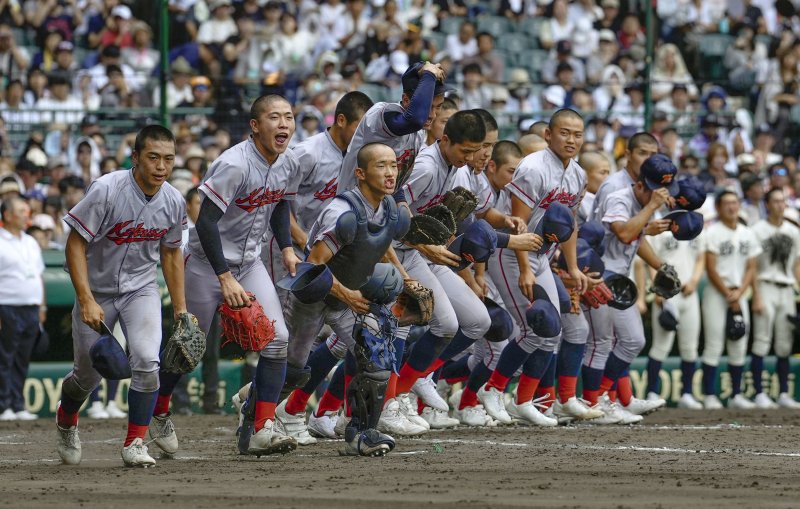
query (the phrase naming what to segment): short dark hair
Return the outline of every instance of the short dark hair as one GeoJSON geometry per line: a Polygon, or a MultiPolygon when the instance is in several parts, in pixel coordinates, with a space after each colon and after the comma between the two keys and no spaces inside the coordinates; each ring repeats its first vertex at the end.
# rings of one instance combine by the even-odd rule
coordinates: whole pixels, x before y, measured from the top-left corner
{"type": "Polygon", "coordinates": [[[475,63],[469,63],[463,67],[462,72],[465,75],[472,72],[477,73],[483,75],[482,70],[479,64],[475,63]]]}
{"type": "Polygon", "coordinates": [[[627,151],[632,151],[642,145],[649,144],[655,145],[657,148],[659,145],[657,139],[649,133],[645,132],[637,132],[628,140],[627,147],[627,151]]]}
{"type": "Polygon", "coordinates": [[[498,142],[494,147],[491,159],[498,167],[504,164],[511,158],[523,158],[523,153],[518,144],[512,141],[504,140],[498,142]]]}
{"type": "Polygon", "coordinates": [[[151,124],[141,129],[137,134],[134,145],[134,151],[139,154],[148,140],[159,141],[168,141],[175,144],[175,136],[170,130],[163,126],[156,124],[151,124]]]}
{"type": "Polygon", "coordinates": [[[480,39],[482,37],[489,37],[493,42],[495,38],[494,37],[490,32],[486,31],[481,31],[476,34],[476,39],[480,39]]]}
{"type": "Polygon", "coordinates": [[[194,196],[199,194],[199,188],[200,187],[196,186],[191,188],[186,192],[185,196],[185,200],[188,204],[191,200],[194,196]]]}
{"type": "Polygon", "coordinates": [[[283,101],[291,105],[288,99],[281,95],[277,94],[264,94],[254,101],[250,109],[250,120],[257,120],[259,116],[263,113],[270,104],[276,101],[283,101]]]}
{"type": "Polygon", "coordinates": [[[373,149],[379,146],[388,146],[384,144],[379,142],[372,142],[366,144],[360,148],[357,154],[357,167],[359,168],[366,169],[370,160],[373,149]]]}
{"type": "Polygon", "coordinates": [[[0,204],[0,219],[5,220],[5,213],[11,209],[16,202],[22,202],[27,203],[26,199],[20,196],[14,196],[3,200],[0,204]]]}
{"type": "Polygon", "coordinates": [[[335,111],[335,118],[338,118],[339,114],[343,115],[348,123],[359,120],[363,115],[367,111],[375,104],[365,93],[358,91],[352,91],[344,95],[337,103],[335,111]]]}
{"type": "Polygon", "coordinates": [[[484,122],[480,116],[473,111],[466,110],[457,112],[449,119],[444,128],[444,133],[452,143],[458,144],[466,142],[479,143],[483,142],[486,135],[486,130],[484,122]]]}
{"type": "Polygon", "coordinates": [[[455,101],[449,98],[445,98],[442,103],[441,106],[440,111],[443,111],[458,110],[458,106],[455,101]]]}
{"type": "Polygon", "coordinates": [[[58,186],[60,194],[65,194],[67,190],[71,187],[85,190],[86,186],[84,180],[80,176],[74,175],[70,175],[60,180],[58,186]]]}
{"type": "Polygon", "coordinates": [[[737,198],[737,202],[739,199],[738,195],[733,191],[729,189],[724,189],[716,193],[714,202],[716,208],[720,205],[723,198],[728,195],[731,195],[737,198]]]}
{"type": "Polygon", "coordinates": [[[479,108],[471,110],[477,114],[478,114],[483,121],[487,132],[491,131],[495,131],[499,130],[498,124],[494,116],[488,111],[484,109],[479,108]]]}
{"type": "Polygon", "coordinates": [[[551,117],[549,121],[548,126],[551,130],[555,128],[558,119],[562,117],[566,117],[577,118],[583,122],[583,117],[576,111],[572,109],[568,108],[563,108],[556,111],[551,117]]]}
{"type": "Polygon", "coordinates": [[[765,193],[764,198],[764,203],[766,204],[771,198],[773,194],[778,193],[778,192],[783,193],[784,191],[782,188],[778,187],[772,187],[765,193]]]}

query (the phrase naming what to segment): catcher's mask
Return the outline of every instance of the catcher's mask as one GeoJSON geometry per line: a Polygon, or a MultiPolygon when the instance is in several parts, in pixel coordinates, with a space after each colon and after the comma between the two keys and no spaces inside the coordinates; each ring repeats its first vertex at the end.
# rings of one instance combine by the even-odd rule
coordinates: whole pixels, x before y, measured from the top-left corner
{"type": "Polygon", "coordinates": [[[388,304],[394,301],[402,291],[404,283],[403,278],[398,269],[393,265],[389,263],[377,263],[370,278],[360,289],[363,296],[370,301],[379,304],[388,304]]]}
{"type": "Polygon", "coordinates": [[[561,323],[559,310],[552,304],[546,291],[540,285],[535,285],[533,289],[534,298],[533,302],[526,312],[526,321],[536,335],[543,338],[551,338],[557,336],[561,331],[561,323]]]}
{"type": "Polygon", "coordinates": [[[542,246],[537,253],[541,254],[546,253],[553,244],[565,242],[572,236],[575,226],[573,214],[568,207],[559,202],[554,202],[549,205],[542,218],[534,229],[534,233],[542,237],[544,241],[542,246]]]}
{"type": "Polygon", "coordinates": [[[624,310],[634,305],[638,296],[638,290],[634,282],[626,276],[611,272],[606,272],[603,277],[606,285],[613,294],[613,299],[608,301],[608,305],[615,309],[624,310]]]}
{"type": "Polygon", "coordinates": [[[485,339],[490,342],[498,342],[503,341],[509,338],[513,332],[514,325],[512,317],[506,310],[489,298],[485,298],[484,302],[490,317],[491,322],[490,327],[484,336],[485,339]]]}
{"type": "Polygon", "coordinates": [[[456,271],[461,271],[473,263],[487,262],[495,250],[497,245],[497,236],[495,231],[486,221],[481,219],[476,221],[468,226],[464,233],[455,238],[448,248],[449,251],[461,257],[458,267],[450,267],[456,271]]]}
{"type": "Polygon", "coordinates": [[[318,265],[306,262],[302,262],[296,266],[296,276],[287,276],[278,281],[276,286],[289,291],[301,302],[306,304],[310,304],[322,301],[329,293],[333,284],[333,276],[329,268],[325,265],[318,265]]]}
{"type": "Polygon", "coordinates": [[[90,356],[92,365],[97,372],[106,379],[119,380],[131,378],[132,374],[128,357],[125,351],[117,340],[105,324],[101,322],[101,337],[90,347],[90,356]]]}
{"type": "Polygon", "coordinates": [[[697,212],[682,210],[677,210],[666,215],[663,219],[671,220],[670,230],[676,240],[691,240],[695,238],[702,232],[704,223],[703,216],[697,212]]]}

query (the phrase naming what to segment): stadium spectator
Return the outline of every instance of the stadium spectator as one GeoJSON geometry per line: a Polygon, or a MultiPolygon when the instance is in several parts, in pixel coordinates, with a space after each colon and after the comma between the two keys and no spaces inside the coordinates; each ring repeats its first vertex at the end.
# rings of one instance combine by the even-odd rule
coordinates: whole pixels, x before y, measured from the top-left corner
{"type": "Polygon", "coordinates": [[[448,35],[446,39],[446,50],[452,60],[457,63],[461,63],[464,59],[478,55],[478,45],[475,36],[475,24],[469,21],[464,21],[459,29],[459,33],[448,35]]]}
{"type": "Polygon", "coordinates": [[[41,119],[45,122],[52,122],[69,125],[79,123],[84,115],[84,104],[79,98],[72,94],[72,84],[62,76],[59,75],[49,76],[47,90],[49,94],[42,98],[36,103],[35,108],[41,111],[41,119]]]}
{"type": "Polygon", "coordinates": [[[485,83],[485,79],[480,67],[476,62],[465,66],[463,70],[464,80],[462,85],[461,96],[462,99],[461,108],[466,109],[487,108],[491,102],[492,90],[490,86],[485,83]]]}
{"type": "Polygon", "coordinates": [[[73,31],[83,24],[83,14],[77,0],[47,0],[35,1],[27,0],[24,4],[26,19],[29,25],[38,29],[37,44],[41,47],[47,34],[53,31],[60,32],[64,40],[73,41],[73,31]]]}
{"type": "Polygon", "coordinates": [[[463,65],[467,65],[470,63],[476,63],[481,66],[482,73],[488,83],[499,84],[504,81],[505,64],[502,56],[497,53],[494,49],[494,38],[489,32],[480,32],[477,36],[477,43],[478,51],[475,56],[464,59],[463,65]]]}
{"type": "Polygon", "coordinates": [[[576,87],[584,84],[586,80],[585,67],[581,60],[572,56],[572,44],[570,40],[561,40],[556,43],[555,48],[555,58],[551,58],[544,62],[541,70],[541,74],[543,81],[549,84],[557,83],[558,79],[557,73],[560,65],[565,63],[569,65],[573,73],[571,81],[576,87]]]}
{"type": "Polygon", "coordinates": [[[55,61],[55,54],[60,43],[64,41],[62,33],[56,30],[51,30],[46,34],[43,45],[38,53],[32,58],[31,67],[39,68],[49,74],[53,69],[55,61]]]}
{"type": "Polygon", "coordinates": [[[567,0],[554,0],[550,6],[549,21],[541,25],[541,31],[539,35],[539,41],[542,48],[547,49],[553,48],[559,41],[566,40],[571,40],[576,26],[568,19],[567,0]]]}
{"type": "Polygon", "coordinates": [[[619,49],[616,37],[612,31],[607,29],[603,29],[598,32],[598,42],[597,47],[593,53],[586,59],[586,67],[587,79],[590,84],[602,84],[602,75],[606,67],[614,64],[618,56],[619,49]]]}
{"type": "MultiPolygon", "coordinates": [[[[194,71],[188,61],[184,57],[180,56],[173,61],[170,67],[171,75],[167,85],[167,105],[169,109],[173,109],[183,102],[190,101],[192,97],[192,88],[190,84],[191,77],[194,71]]],[[[160,91],[157,87],[153,92],[153,102],[154,106],[160,106],[160,91]]]]}
{"type": "Polygon", "coordinates": [[[603,112],[611,110],[617,102],[625,101],[624,88],[626,84],[624,73],[618,66],[610,65],[603,70],[599,86],[593,91],[592,95],[597,111],[603,112]]]}
{"type": "Polygon", "coordinates": [[[136,21],[131,24],[132,44],[128,46],[121,46],[121,51],[122,63],[128,66],[138,75],[149,76],[160,63],[160,53],[152,47],[153,39],[153,34],[151,28],[144,22],[136,21]]]}
{"type": "Polygon", "coordinates": [[[679,83],[672,86],[669,96],[663,98],[656,103],[656,108],[667,113],[671,123],[675,126],[686,127],[691,126],[694,122],[693,115],[696,110],[695,105],[690,100],[687,85],[679,83]]]}
{"type": "Polygon", "coordinates": [[[511,70],[509,77],[508,88],[510,96],[506,103],[506,111],[513,113],[533,113],[541,110],[541,105],[537,96],[533,94],[532,83],[528,71],[523,68],[516,68],[511,70]]]}
{"type": "Polygon", "coordinates": [[[30,56],[24,48],[17,46],[11,27],[5,23],[0,23],[0,69],[2,69],[2,74],[9,79],[17,79],[21,80],[25,78],[25,72],[28,68],[30,63],[30,56]]]}
{"type": "Polygon", "coordinates": [[[620,4],[619,0],[601,0],[600,5],[602,11],[602,15],[599,20],[595,23],[595,28],[602,33],[603,30],[609,30],[612,34],[616,34],[621,30],[622,20],[620,16],[620,4]]]}
{"type": "Polygon", "coordinates": [[[685,63],[677,47],[673,44],[664,44],[658,50],[655,57],[653,71],[651,75],[651,93],[654,101],[658,101],[669,95],[673,89],[675,84],[684,84],[687,88],[690,97],[695,98],[699,95],[691,75],[688,71],[685,63]]]}
{"type": "Polygon", "coordinates": [[[39,122],[39,114],[31,109],[28,105],[23,102],[24,87],[21,81],[14,80],[9,82],[6,88],[4,96],[4,101],[0,103],[0,113],[8,128],[16,130],[20,130],[25,129],[27,125],[34,124],[39,122]]]}
{"type": "Polygon", "coordinates": [[[132,47],[134,43],[132,31],[133,15],[129,6],[121,4],[112,8],[105,27],[100,33],[100,40],[99,44],[102,48],[113,44],[121,49],[132,47]]]}

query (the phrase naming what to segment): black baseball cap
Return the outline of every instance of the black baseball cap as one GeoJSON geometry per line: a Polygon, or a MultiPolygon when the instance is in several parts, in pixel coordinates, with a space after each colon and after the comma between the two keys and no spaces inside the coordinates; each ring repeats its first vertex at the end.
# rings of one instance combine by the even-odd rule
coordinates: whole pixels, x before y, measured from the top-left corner
{"type": "MultiPolygon", "coordinates": [[[[404,93],[410,96],[415,92],[420,80],[419,71],[424,66],[424,62],[417,62],[408,68],[403,75],[401,80],[404,93]]],[[[434,96],[442,95],[450,89],[442,82],[437,80],[434,91],[434,96]]]]}

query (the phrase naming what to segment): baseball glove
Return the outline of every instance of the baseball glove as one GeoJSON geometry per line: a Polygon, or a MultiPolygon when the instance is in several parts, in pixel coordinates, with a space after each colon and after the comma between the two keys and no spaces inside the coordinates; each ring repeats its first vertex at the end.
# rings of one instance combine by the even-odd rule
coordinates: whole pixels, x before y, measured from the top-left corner
{"type": "Polygon", "coordinates": [[[173,327],[173,331],[161,354],[161,369],[167,372],[182,374],[193,371],[202,359],[206,348],[206,338],[204,332],[200,330],[197,318],[189,313],[182,313],[173,327]]]}
{"type": "Polygon", "coordinates": [[[610,289],[606,285],[605,283],[600,283],[591,290],[584,293],[581,297],[582,302],[586,305],[594,309],[596,309],[603,305],[607,304],[614,297],[610,289]]]}
{"type": "Polygon", "coordinates": [[[680,292],[682,284],[674,267],[666,263],[660,267],[654,278],[651,291],[664,298],[668,299],[676,295],[680,292]]]}
{"type": "Polygon", "coordinates": [[[225,303],[220,304],[219,309],[222,334],[225,339],[223,346],[231,342],[238,344],[243,350],[259,352],[275,338],[274,320],[269,320],[262,307],[253,294],[248,292],[251,302],[250,307],[232,308],[225,303]]]}
{"type": "Polygon", "coordinates": [[[405,280],[403,290],[392,307],[392,313],[398,320],[398,326],[417,325],[426,325],[430,320],[432,315],[434,304],[433,294],[431,290],[423,286],[417,280],[405,280]]]}
{"type": "Polygon", "coordinates": [[[408,233],[404,236],[403,240],[412,244],[437,245],[445,245],[455,233],[456,225],[452,212],[446,207],[442,205],[436,205],[426,210],[423,214],[418,215],[411,217],[411,224],[408,233]]]}
{"type": "Polygon", "coordinates": [[[477,206],[477,197],[473,192],[463,187],[459,186],[451,190],[446,192],[442,200],[441,204],[448,208],[452,213],[456,224],[460,224],[474,211],[477,206]]]}

